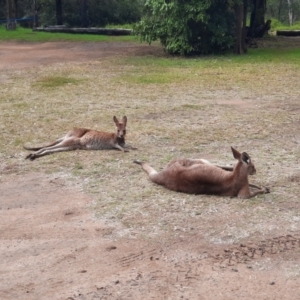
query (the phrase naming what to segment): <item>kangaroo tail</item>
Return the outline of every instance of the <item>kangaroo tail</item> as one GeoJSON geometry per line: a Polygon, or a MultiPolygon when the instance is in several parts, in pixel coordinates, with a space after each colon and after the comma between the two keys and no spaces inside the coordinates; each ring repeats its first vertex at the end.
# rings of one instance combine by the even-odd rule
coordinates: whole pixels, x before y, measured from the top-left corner
{"type": "Polygon", "coordinates": [[[43,148],[45,148],[57,145],[59,143],[63,140],[62,139],[58,139],[60,140],[55,140],[57,141],[53,142],[52,143],[45,146],[37,147],[31,147],[23,146],[24,149],[33,151],[37,151],[43,148]]]}

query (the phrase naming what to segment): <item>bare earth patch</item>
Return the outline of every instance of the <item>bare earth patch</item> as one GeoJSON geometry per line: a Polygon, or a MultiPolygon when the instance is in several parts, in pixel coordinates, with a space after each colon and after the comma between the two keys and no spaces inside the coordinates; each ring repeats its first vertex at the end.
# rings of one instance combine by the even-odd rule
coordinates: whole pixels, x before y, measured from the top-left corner
{"type": "MultiPolygon", "coordinates": [[[[230,90],[220,86],[218,94],[195,88],[186,90],[181,86],[187,100],[173,107],[165,106],[163,112],[158,106],[171,100],[161,87],[142,91],[153,96],[153,102],[141,110],[133,98],[144,98],[143,93],[126,85],[117,90],[105,89],[106,79],[117,76],[118,68],[112,69],[100,60],[107,58],[113,60],[121,57],[163,55],[161,48],[127,43],[36,43],[0,43],[0,85],[12,87],[15,79],[27,72],[31,85],[43,72],[56,71],[69,63],[76,63],[73,71],[75,75],[96,72],[103,67],[102,80],[104,86],[99,86],[99,94],[83,95],[74,87],[82,107],[67,108],[60,120],[48,119],[46,103],[38,102],[43,111],[32,121],[36,108],[31,106],[27,116],[26,104],[20,122],[33,121],[30,128],[24,127],[21,133],[40,142],[59,137],[57,132],[65,133],[69,119],[90,122],[84,126],[91,127],[99,121],[90,111],[95,111],[100,119],[106,109],[111,111],[103,124],[114,114],[126,114],[126,109],[130,111],[128,140],[140,149],[125,155],[116,151],[85,152],[81,151],[57,154],[32,162],[25,161],[20,137],[7,146],[13,153],[0,153],[0,275],[0,299],[63,299],[67,300],[114,299],[262,299],[266,300],[300,299],[300,281],[299,150],[299,95],[283,99],[285,92],[261,95],[247,91],[240,94],[234,84],[230,90]],[[270,185],[272,193],[248,201],[210,196],[199,197],[177,194],[151,184],[144,173],[131,162],[135,158],[149,158],[158,169],[170,159],[170,154],[195,157],[199,151],[202,156],[213,161],[231,161],[229,146],[233,141],[242,147],[252,149],[254,161],[257,157],[259,174],[251,182],[270,185]],[[187,136],[189,128],[192,142],[180,144],[177,135],[187,136]],[[53,125],[45,135],[38,121],[53,125]],[[116,102],[97,102],[98,96],[115,98],[116,102]],[[202,98],[201,106],[194,98],[195,94],[202,98]],[[203,134],[198,144],[194,136],[203,134]],[[125,97],[127,102],[117,106],[125,97]],[[279,139],[285,136],[285,144],[279,139]],[[131,196],[135,201],[130,204],[131,196]]],[[[16,118],[1,125],[5,139],[15,133],[8,123],[20,121],[16,118]]],[[[52,108],[62,110],[59,101],[70,92],[68,86],[61,95],[53,100],[52,108]]],[[[20,82],[29,97],[31,93],[26,90],[29,82],[20,82]]],[[[4,110],[1,116],[11,120],[4,110]]]]}

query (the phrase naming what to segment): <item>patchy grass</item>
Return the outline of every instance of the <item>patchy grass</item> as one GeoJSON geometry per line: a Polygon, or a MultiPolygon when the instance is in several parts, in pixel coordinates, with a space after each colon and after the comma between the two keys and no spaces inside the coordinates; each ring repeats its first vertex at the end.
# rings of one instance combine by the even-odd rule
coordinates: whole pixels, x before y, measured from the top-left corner
{"type": "Polygon", "coordinates": [[[71,183],[80,183],[81,188],[95,198],[93,208],[97,216],[118,220],[127,226],[129,232],[135,232],[148,238],[156,237],[160,232],[166,232],[172,236],[198,234],[212,243],[234,243],[255,235],[269,235],[293,231],[299,224],[295,220],[299,213],[300,144],[299,135],[300,118],[299,107],[299,48],[293,47],[294,41],[285,48],[281,39],[266,39],[259,50],[252,50],[245,56],[232,56],[181,58],[165,56],[138,56],[131,53],[117,57],[85,62],[77,62],[7,71],[1,75],[0,112],[0,125],[2,136],[0,143],[0,152],[2,176],[10,172],[25,173],[35,171],[60,174],[66,174],[71,183]],[[245,201],[220,197],[187,195],[172,192],[151,183],[139,166],[132,163],[134,159],[146,160],[159,170],[171,159],[179,156],[205,158],[217,163],[235,163],[229,146],[248,151],[257,166],[257,173],[250,181],[258,184],[270,186],[272,193],[245,201]],[[28,152],[22,149],[22,145],[40,145],[59,138],[74,126],[84,127],[107,131],[115,131],[112,119],[114,115],[128,117],[128,143],[138,147],[137,151],[126,153],[115,151],[76,151],[53,154],[31,162],[23,159],[28,152]]]}
{"type": "Polygon", "coordinates": [[[47,76],[49,77],[44,77],[40,79],[36,80],[38,81],[32,85],[35,86],[43,88],[56,88],[64,86],[70,84],[77,84],[83,81],[83,80],[76,79],[68,77],[58,76],[47,76]]]}

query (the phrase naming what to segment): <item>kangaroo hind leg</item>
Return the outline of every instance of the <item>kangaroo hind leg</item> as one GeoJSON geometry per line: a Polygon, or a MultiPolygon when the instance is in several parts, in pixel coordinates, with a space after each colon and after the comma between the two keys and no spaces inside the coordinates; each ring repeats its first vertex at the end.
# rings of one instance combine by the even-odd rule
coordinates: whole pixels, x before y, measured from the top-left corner
{"type": "Polygon", "coordinates": [[[81,148],[80,145],[80,141],[79,139],[69,138],[61,141],[57,143],[52,143],[55,145],[42,148],[36,152],[34,153],[29,154],[26,158],[27,159],[33,160],[42,156],[57,152],[61,152],[79,149],[81,148]]]}

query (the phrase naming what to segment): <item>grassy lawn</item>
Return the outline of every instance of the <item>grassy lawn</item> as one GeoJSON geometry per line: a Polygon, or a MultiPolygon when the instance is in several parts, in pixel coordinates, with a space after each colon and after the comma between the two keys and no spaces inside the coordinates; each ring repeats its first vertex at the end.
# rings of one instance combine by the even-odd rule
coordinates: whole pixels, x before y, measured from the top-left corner
{"type": "MultiPolygon", "coordinates": [[[[300,55],[299,42],[274,38],[262,40],[258,49],[250,49],[248,54],[240,56],[233,55],[181,58],[168,56],[161,51],[161,56],[132,54],[80,62],[65,62],[33,68],[5,70],[0,76],[0,117],[1,139],[0,143],[1,177],[11,173],[45,172],[66,178],[74,187],[91,194],[95,199],[93,206],[97,216],[120,220],[132,232],[151,237],[166,231],[175,235],[189,233],[191,227],[205,225],[204,239],[221,238],[225,234],[231,235],[234,242],[256,233],[270,233],[292,228],[299,213],[297,209],[281,210],[286,204],[297,203],[299,194],[300,162],[299,128],[300,124],[299,99],[300,55]],[[185,195],[171,192],[150,183],[140,168],[131,162],[135,159],[146,160],[159,170],[171,159],[179,156],[205,158],[217,163],[234,163],[229,146],[250,153],[256,165],[257,173],[251,181],[255,183],[270,186],[272,193],[247,201],[217,197],[185,195]],[[45,144],[63,135],[74,126],[110,131],[115,131],[112,119],[114,115],[128,117],[128,142],[139,149],[125,154],[117,151],[79,151],[60,153],[44,157],[33,162],[23,160],[27,153],[21,146],[45,144]],[[220,229],[213,228],[215,218],[227,225],[220,229]]],[[[12,33],[1,29],[6,35],[6,39],[0,31],[1,40],[20,40],[22,35],[26,41],[41,41],[60,40],[119,41],[123,38],[45,33],[35,33],[22,29],[12,33]]],[[[134,37],[124,37],[126,41],[134,41],[134,37]]]]}
{"type": "Polygon", "coordinates": [[[103,42],[124,41],[135,41],[137,37],[131,36],[121,36],[117,37],[113,36],[98,35],[88,34],[77,34],[57,33],[39,32],[35,32],[30,29],[24,28],[18,26],[16,31],[7,31],[3,25],[0,28],[0,41],[11,41],[44,42],[57,41],[88,42],[103,42]]]}

